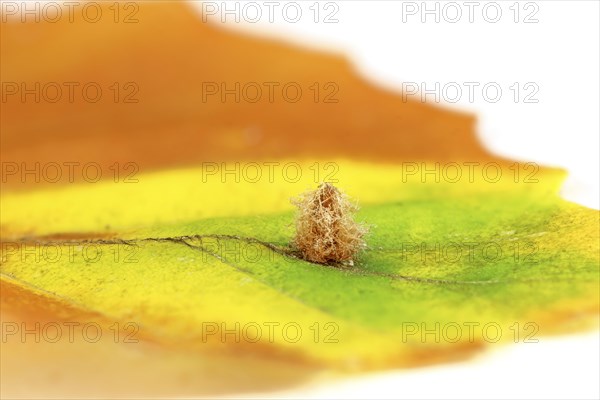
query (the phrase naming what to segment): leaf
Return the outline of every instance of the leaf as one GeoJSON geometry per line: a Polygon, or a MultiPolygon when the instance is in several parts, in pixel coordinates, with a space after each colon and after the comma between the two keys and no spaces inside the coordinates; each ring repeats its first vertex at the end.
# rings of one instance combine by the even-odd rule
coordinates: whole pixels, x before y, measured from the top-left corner
{"type": "MultiPolygon", "coordinates": [[[[536,188],[514,183],[510,177],[496,186],[486,187],[484,182],[436,185],[402,184],[394,167],[340,162],[340,185],[353,180],[355,193],[378,193],[361,210],[358,218],[376,226],[368,240],[369,248],[353,268],[345,269],[305,262],[294,257],[287,247],[292,235],[293,212],[286,210],[284,193],[297,185],[237,183],[236,204],[255,204],[261,215],[222,216],[226,208],[189,194],[200,187],[216,195],[222,183],[209,187],[183,184],[199,170],[178,170],[142,176],[135,193],[146,195],[146,209],[137,207],[135,198],[120,207],[122,214],[114,214],[111,204],[123,195],[109,186],[65,188],[58,192],[14,194],[6,199],[11,215],[34,211],[26,217],[32,226],[48,227],[38,233],[68,233],[81,226],[92,229],[85,240],[49,236],[22,238],[22,248],[39,243],[42,249],[59,249],[63,256],[53,263],[46,256],[38,260],[5,245],[7,260],[2,267],[2,279],[98,313],[114,321],[136,321],[148,337],[163,344],[203,352],[239,351],[348,370],[414,365],[476,350],[497,336],[477,331],[470,338],[466,330],[471,323],[502,329],[498,340],[513,341],[516,322],[521,339],[527,323],[542,335],[591,325],[598,307],[598,213],[563,201],[551,194],[558,178],[554,172],[544,172],[536,188]],[[126,215],[141,224],[153,209],[159,213],[155,226],[95,239],[93,228],[101,229],[106,221],[126,215]],[[73,193],[74,216],[84,206],[87,220],[59,219],[52,214],[53,204],[41,199],[68,197],[73,193]],[[449,331],[459,326],[463,331],[455,342],[452,336],[434,341],[421,336],[422,328],[437,329],[439,335],[457,335],[449,331]],[[155,195],[169,182],[175,185],[171,205],[155,195]],[[277,213],[268,213],[256,199],[277,199],[277,213]],[[168,223],[172,210],[189,218],[168,223]],[[225,329],[239,332],[239,343],[234,335],[220,337],[225,329]],[[283,329],[267,336],[270,322],[283,329]],[[178,184],[187,195],[174,195],[178,184]],[[423,195],[440,190],[447,196],[423,195]],[[302,332],[297,342],[292,329],[302,332]],[[378,189],[387,181],[387,191],[378,189]],[[205,217],[189,217],[204,212],[205,217]]],[[[126,217],[121,228],[135,228],[126,217]]]]}
{"type": "MultiPolygon", "coordinates": [[[[446,160],[498,160],[485,151],[474,135],[475,117],[411,100],[370,84],[356,74],[352,65],[341,56],[312,51],[271,40],[240,35],[201,21],[202,17],[184,2],[141,2],[135,16],[139,23],[114,23],[112,3],[99,3],[104,17],[95,24],[82,19],[77,12],[74,22],[64,18],[54,23],[12,20],[2,23],[1,48],[2,80],[17,92],[6,96],[0,123],[3,145],[0,149],[2,160],[20,167],[23,162],[31,170],[34,164],[58,163],[62,168],[58,183],[86,182],[85,167],[89,165],[89,177],[93,179],[98,168],[104,180],[112,180],[116,168],[121,172],[120,179],[135,173],[132,163],[143,173],[168,167],[193,165],[208,161],[273,161],[306,157],[322,159],[351,158],[367,161],[446,160]],[[220,90],[222,84],[227,89],[255,83],[262,87],[262,97],[255,103],[230,97],[223,101],[220,90]],[[33,91],[37,84],[42,88],[47,84],[49,95],[37,103],[31,94],[22,102],[21,84],[33,91]],[[281,90],[287,84],[299,86],[303,94],[297,102],[287,101],[281,90]],[[96,102],[87,101],[82,90],[87,84],[92,97],[94,87],[99,87],[103,96],[96,102]],[[219,93],[207,96],[206,84],[219,86],[219,93]],[[332,92],[326,85],[338,90],[331,102],[325,102],[325,96],[332,92]],[[54,103],[54,83],[60,87],[62,96],[54,103]],[[276,84],[277,93],[269,98],[268,83],[276,84]],[[66,82],[77,83],[71,100],[66,82]],[[321,91],[315,102],[315,83],[321,91]],[[64,164],[72,164],[72,174],[64,164]]],[[[22,179],[21,173],[4,175],[3,186],[11,190],[38,187],[45,179],[22,179]]]]}

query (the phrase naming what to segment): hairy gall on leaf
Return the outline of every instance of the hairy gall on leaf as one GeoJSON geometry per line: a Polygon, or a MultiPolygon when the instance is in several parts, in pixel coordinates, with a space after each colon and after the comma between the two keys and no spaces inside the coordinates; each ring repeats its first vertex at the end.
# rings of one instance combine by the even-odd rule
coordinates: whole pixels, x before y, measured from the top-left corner
{"type": "Polygon", "coordinates": [[[291,201],[300,209],[296,222],[296,234],[293,244],[299,251],[304,259],[312,262],[332,264],[342,263],[351,266],[358,252],[367,247],[363,237],[368,231],[367,227],[354,221],[354,214],[357,210],[357,206],[350,201],[347,195],[329,183],[323,183],[314,191],[310,191],[291,201]]]}

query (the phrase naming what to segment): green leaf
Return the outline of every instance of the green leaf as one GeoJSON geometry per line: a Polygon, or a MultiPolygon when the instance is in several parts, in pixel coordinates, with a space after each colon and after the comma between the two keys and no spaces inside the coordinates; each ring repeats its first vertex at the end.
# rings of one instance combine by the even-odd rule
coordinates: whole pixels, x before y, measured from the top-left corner
{"type": "MultiPolygon", "coordinates": [[[[163,344],[182,346],[188,351],[211,352],[239,351],[345,369],[363,369],[413,365],[463,355],[488,343],[533,340],[547,334],[591,326],[598,310],[598,212],[569,203],[547,193],[556,181],[551,178],[534,189],[515,186],[510,190],[474,190],[464,184],[452,187],[447,196],[424,196],[422,185],[390,183],[404,188],[402,199],[364,205],[357,218],[374,226],[367,240],[369,248],[351,269],[310,263],[296,258],[288,246],[293,234],[294,212],[288,211],[251,216],[212,217],[158,224],[113,237],[80,239],[52,237],[25,239],[18,250],[6,248],[6,261],[2,266],[2,279],[59,298],[117,321],[136,321],[146,335],[163,344]],[[36,243],[47,251],[60,249],[62,256],[54,263],[47,255],[36,259],[21,250],[36,243]]],[[[369,190],[368,182],[356,189],[369,190]]]]}

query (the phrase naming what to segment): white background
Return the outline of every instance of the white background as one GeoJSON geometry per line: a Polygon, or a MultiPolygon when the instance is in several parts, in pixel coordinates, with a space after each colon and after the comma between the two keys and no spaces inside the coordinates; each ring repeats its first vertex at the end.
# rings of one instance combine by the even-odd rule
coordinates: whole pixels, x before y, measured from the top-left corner
{"type": "MultiPolygon", "coordinates": [[[[455,103],[444,105],[476,113],[479,122],[478,133],[485,146],[496,154],[516,159],[565,168],[570,174],[562,192],[565,198],[593,208],[599,209],[599,140],[600,10],[598,1],[522,1],[518,4],[514,1],[499,1],[483,10],[488,1],[480,1],[470,9],[462,0],[448,6],[446,2],[427,1],[427,9],[434,10],[437,2],[439,23],[435,14],[426,15],[422,23],[423,2],[389,1],[337,1],[325,8],[325,0],[319,4],[319,22],[315,24],[314,1],[299,2],[303,16],[293,24],[295,7],[284,17],[282,1],[273,10],[273,23],[269,19],[269,8],[261,1],[256,2],[263,16],[256,23],[256,9],[247,8],[244,15],[244,2],[238,2],[240,23],[235,23],[236,13],[224,15],[221,1],[214,3],[219,9],[209,20],[220,24],[225,17],[225,27],[264,36],[278,38],[304,46],[344,53],[363,76],[377,84],[401,90],[403,82],[425,83],[428,89],[454,82],[498,83],[504,92],[496,104],[487,100],[477,88],[471,101],[465,85],[461,98],[455,103]],[[509,87],[515,82],[536,84],[539,90],[533,97],[538,103],[524,103],[524,96],[532,90],[520,91],[517,103],[509,87]],[[335,11],[335,23],[323,23],[324,17],[335,11]],[[453,23],[459,9],[463,16],[453,23]],[[499,18],[494,12],[499,8],[502,13],[499,18]]],[[[514,345],[494,350],[470,362],[404,371],[394,371],[350,379],[330,385],[313,385],[288,392],[253,395],[257,397],[336,398],[600,398],[600,349],[598,332],[555,338],[540,338],[540,343],[514,345]]],[[[235,10],[235,2],[228,2],[228,10],[235,10]]],[[[447,92],[448,98],[453,98],[456,92],[447,92]]]]}

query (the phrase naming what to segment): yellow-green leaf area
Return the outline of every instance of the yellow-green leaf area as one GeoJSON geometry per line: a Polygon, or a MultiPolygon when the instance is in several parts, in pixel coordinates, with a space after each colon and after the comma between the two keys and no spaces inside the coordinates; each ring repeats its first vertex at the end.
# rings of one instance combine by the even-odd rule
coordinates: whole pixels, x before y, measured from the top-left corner
{"type": "MultiPolygon", "coordinates": [[[[321,265],[299,260],[288,246],[293,234],[294,213],[289,208],[255,215],[212,216],[168,223],[163,221],[107,238],[75,239],[29,238],[19,245],[59,248],[63,256],[54,262],[45,257],[37,258],[14,249],[4,255],[1,278],[119,320],[138,322],[145,333],[164,344],[199,351],[242,351],[347,369],[410,365],[443,357],[495,341],[514,341],[517,328],[523,341],[525,324],[535,327],[534,337],[593,325],[597,316],[599,279],[598,212],[564,201],[550,193],[553,185],[505,190],[471,190],[468,186],[448,185],[448,196],[426,196],[423,185],[392,182],[387,201],[367,202],[356,217],[372,226],[367,249],[352,267],[321,265]],[[501,329],[499,338],[493,330],[484,335],[480,329],[490,324],[501,329]],[[457,339],[456,325],[463,330],[457,339]],[[404,191],[394,199],[394,190],[404,191]],[[439,334],[423,334],[428,329],[439,334]]],[[[354,187],[356,191],[367,190],[372,181],[354,187]]]]}

